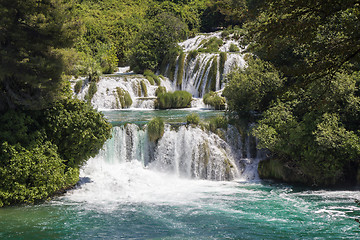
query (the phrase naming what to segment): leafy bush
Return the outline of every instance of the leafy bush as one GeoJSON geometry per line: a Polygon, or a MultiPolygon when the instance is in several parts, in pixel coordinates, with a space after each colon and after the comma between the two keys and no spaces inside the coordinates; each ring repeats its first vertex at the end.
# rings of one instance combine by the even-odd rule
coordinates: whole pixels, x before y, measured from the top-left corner
{"type": "Polygon", "coordinates": [[[86,103],[76,99],[65,99],[55,103],[51,108],[47,109],[44,113],[44,117],[42,123],[45,128],[46,133],[49,140],[58,147],[58,152],[61,158],[65,160],[65,164],[70,167],[79,168],[89,158],[95,156],[108,138],[110,138],[111,125],[105,120],[102,113],[99,113],[86,103]]]}
{"type": "Polygon", "coordinates": [[[63,161],[58,155],[56,146],[47,141],[34,147],[27,149],[18,145],[10,145],[4,141],[0,147],[0,208],[4,205],[27,203],[33,203],[38,201],[47,199],[48,197],[73,185],[78,181],[79,173],[78,169],[67,168],[63,161]]]}
{"type": "Polygon", "coordinates": [[[181,108],[191,107],[190,106],[192,99],[192,95],[189,93],[185,91],[176,91],[174,92],[169,92],[157,95],[157,107],[160,109],[181,108]]]}
{"type": "Polygon", "coordinates": [[[133,102],[129,93],[129,92],[119,87],[117,87],[116,90],[120,104],[121,104],[121,108],[127,108],[131,106],[133,102]]]}
{"type": "Polygon", "coordinates": [[[216,132],[218,128],[221,128],[226,130],[228,126],[228,121],[226,117],[219,115],[214,118],[210,119],[209,125],[210,131],[215,132],[216,132]]]}
{"type": "Polygon", "coordinates": [[[164,86],[160,86],[156,89],[155,94],[155,96],[159,96],[157,95],[162,94],[166,93],[166,88],[164,86]]]}
{"type": "Polygon", "coordinates": [[[77,95],[79,93],[82,87],[83,83],[83,81],[82,80],[78,80],[75,85],[74,87],[74,91],[77,95]]]}
{"type": "Polygon", "coordinates": [[[9,111],[0,115],[0,206],[13,204],[30,203],[46,199],[54,194],[74,185],[78,181],[79,173],[78,169],[89,157],[95,156],[105,141],[110,135],[111,126],[103,116],[86,103],[76,99],[65,99],[53,104],[46,110],[22,112],[18,111],[9,111]]]}
{"type": "Polygon", "coordinates": [[[195,124],[195,125],[199,124],[200,120],[200,117],[198,113],[194,113],[187,115],[186,120],[187,124],[195,124]]]}
{"type": "Polygon", "coordinates": [[[205,94],[203,98],[203,102],[207,105],[209,105],[213,107],[217,110],[224,110],[225,108],[226,101],[224,97],[219,96],[219,95],[212,91],[208,92],[210,93],[205,94]]]}
{"type": "Polygon", "coordinates": [[[240,50],[238,46],[233,43],[232,42],[229,48],[229,51],[232,52],[239,52],[240,50]]]}
{"type": "Polygon", "coordinates": [[[227,99],[228,106],[230,111],[233,111],[241,115],[250,115],[255,112],[260,112],[265,110],[270,104],[272,100],[275,100],[276,94],[283,86],[283,82],[285,81],[280,72],[277,71],[272,64],[259,59],[249,58],[248,63],[248,67],[244,69],[239,69],[235,70],[228,75],[228,82],[223,92],[223,96],[227,99]]]}
{"type": "Polygon", "coordinates": [[[149,122],[147,128],[148,132],[148,136],[150,140],[151,141],[155,142],[156,141],[162,137],[164,133],[164,127],[165,125],[162,119],[158,117],[155,117],[149,122]]]}
{"type": "Polygon", "coordinates": [[[326,185],[333,185],[346,179],[345,173],[351,171],[351,162],[357,162],[360,154],[360,138],[355,132],[347,130],[343,125],[338,115],[325,113],[321,117],[315,112],[309,112],[305,114],[302,119],[296,118],[296,108],[299,106],[297,102],[290,102],[284,103],[279,101],[266,111],[263,117],[252,131],[255,136],[259,139],[259,147],[265,147],[285,162],[289,162],[297,167],[300,174],[306,178],[307,184],[326,185]]]}

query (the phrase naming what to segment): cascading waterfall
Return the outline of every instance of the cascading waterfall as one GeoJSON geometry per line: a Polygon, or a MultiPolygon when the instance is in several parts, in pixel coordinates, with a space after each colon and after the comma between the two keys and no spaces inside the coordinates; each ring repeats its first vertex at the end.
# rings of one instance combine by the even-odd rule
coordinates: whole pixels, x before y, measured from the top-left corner
{"type": "MultiPolygon", "coordinates": [[[[97,84],[97,90],[91,101],[92,105],[96,108],[101,109],[118,109],[125,108],[121,106],[119,98],[118,89],[123,90],[128,93],[131,98],[132,102],[131,108],[137,108],[154,109],[154,104],[155,92],[158,86],[154,85],[151,85],[147,79],[140,75],[129,75],[113,74],[115,75],[102,76],[97,84]]],[[[76,96],[81,99],[85,99],[86,94],[89,90],[89,84],[84,86],[80,93],[76,96]]],[[[161,81],[161,85],[166,87],[167,89],[171,89],[170,84],[165,80],[161,81]]]]}
{"type": "MultiPolygon", "coordinates": [[[[204,94],[210,91],[221,91],[225,86],[224,76],[237,67],[245,67],[245,61],[241,52],[230,52],[228,47],[232,44],[238,46],[238,42],[232,39],[226,39],[219,48],[217,52],[211,53],[207,53],[199,51],[195,54],[190,52],[199,50],[207,40],[215,37],[221,39],[221,32],[210,34],[203,34],[187,40],[179,44],[185,51],[175,58],[175,62],[167,62],[166,68],[159,71],[169,78],[162,78],[160,85],[166,88],[167,91],[183,90],[191,93],[195,100],[191,107],[198,108],[204,108],[205,106],[201,100],[204,94]]],[[[149,81],[143,76],[128,72],[130,68],[120,68],[120,71],[114,74],[102,76],[96,84],[97,90],[92,99],[91,102],[94,107],[100,109],[120,109],[124,108],[147,109],[154,109],[155,92],[158,87],[158,84],[151,85],[149,81]],[[133,102],[129,106],[123,106],[119,93],[126,93],[133,102]]],[[[84,78],[84,83],[77,97],[84,100],[89,89],[88,81],[84,78]]]]}
{"type": "Polygon", "coordinates": [[[223,80],[225,75],[238,66],[242,68],[245,66],[245,61],[242,54],[239,52],[230,52],[230,46],[233,45],[239,47],[238,41],[230,38],[223,41],[221,46],[219,46],[218,51],[207,53],[199,50],[203,47],[206,42],[213,38],[222,39],[220,31],[215,33],[207,34],[202,34],[178,44],[182,47],[184,52],[177,56],[175,63],[168,63],[167,67],[161,71],[166,76],[173,80],[175,89],[188,91],[195,97],[201,97],[206,93],[210,91],[218,91],[224,88],[225,84],[223,80]],[[175,71],[171,72],[172,64],[175,64],[175,71]]]}
{"type": "MultiPolygon", "coordinates": [[[[186,54],[184,66],[185,71],[182,77],[182,84],[177,88],[180,90],[184,90],[189,92],[195,97],[202,97],[203,95],[211,90],[214,91],[219,91],[225,87],[225,83],[223,77],[227,74],[233,69],[237,67],[244,67],[245,63],[244,59],[240,54],[236,53],[224,53],[224,55],[220,54],[207,53],[198,54],[195,58],[191,59],[189,54],[186,54]]],[[[179,65],[180,63],[176,64],[179,65]]]]}
{"type": "Polygon", "coordinates": [[[246,167],[244,163],[238,160],[242,158],[242,149],[243,145],[239,134],[234,128],[230,126],[226,133],[227,139],[223,140],[217,135],[211,132],[203,130],[199,127],[185,126],[174,126],[166,124],[164,135],[156,144],[148,140],[147,131],[146,126],[141,127],[134,124],[126,124],[126,125],[114,127],[113,132],[113,138],[107,142],[105,148],[99,155],[102,160],[111,164],[120,164],[133,161],[140,162],[142,166],[152,170],[164,172],[180,177],[198,179],[221,180],[229,180],[239,178],[246,167]]]}

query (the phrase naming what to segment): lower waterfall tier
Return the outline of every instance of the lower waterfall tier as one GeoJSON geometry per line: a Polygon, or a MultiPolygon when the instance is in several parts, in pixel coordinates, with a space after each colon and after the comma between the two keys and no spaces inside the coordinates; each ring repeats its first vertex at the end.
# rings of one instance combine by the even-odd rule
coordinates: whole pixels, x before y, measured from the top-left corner
{"type": "Polygon", "coordinates": [[[247,146],[249,143],[242,143],[242,139],[237,130],[230,125],[225,134],[226,139],[222,139],[217,135],[211,132],[198,127],[186,126],[176,126],[166,125],[163,137],[156,142],[151,142],[148,137],[147,126],[141,127],[135,124],[127,124],[113,128],[113,138],[108,141],[104,149],[97,157],[98,161],[102,161],[108,164],[117,165],[128,162],[140,162],[142,166],[152,170],[168,173],[177,176],[185,178],[217,180],[231,180],[237,178],[243,177],[247,179],[257,179],[256,167],[251,166],[256,163],[256,159],[250,159],[243,155],[250,151],[243,151],[243,146],[247,146]],[[249,172],[249,168],[254,170],[249,172]]]}

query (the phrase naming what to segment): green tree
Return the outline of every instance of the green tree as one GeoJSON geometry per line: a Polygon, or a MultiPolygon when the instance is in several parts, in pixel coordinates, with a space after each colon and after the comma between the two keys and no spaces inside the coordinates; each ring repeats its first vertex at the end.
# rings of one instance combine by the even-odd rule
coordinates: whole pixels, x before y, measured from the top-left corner
{"type": "Polygon", "coordinates": [[[99,151],[107,139],[111,137],[110,133],[111,129],[111,125],[106,120],[101,113],[98,112],[88,104],[76,99],[65,99],[55,103],[45,111],[41,121],[45,128],[48,139],[58,147],[58,151],[61,158],[64,159],[67,166],[78,168],[84,164],[86,160],[96,155],[99,151]]]}
{"type": "Polygon", "coordinates": [[[202,18],[202,22],[203,20],[202,26],[203,30],[207,31],[211,30],[216,27],[225,27],[230,26],[241,25],[244,23],[247,16],[247,5],[246,0],[211,0],[207,2],[207,7],[204,12],[202,18]]]}
{"type": "Polygon", "coordinates": [[[174,47],[178,41],[185,38],[188,30],[186,24],[172,14],[168,13],[162,13],[157,15],[155,21],[147,26],[145,30],[140,34],[139,39],[134,48],[131,60],[131,68],[138,72],[142,72],[147,69],[156,70],[169,50],[174,47]]]}
{"type": "MultiPolygon", "coordinates": [[[[264,59],[269,60],[276,58],[280,59],[285,53],[293,55],[294,60],[289,70],[289,74],[299,76],[306,74],[316,75],[317,77],[332,74],[350,62],[358,61],[360,52],[360,27],[358,23],[360,15],[359,6],[359,2],[355,0],[348,0],[344,1],[340,0],[330,1],[326,0],[312,1],[293,0],[289,1],[281,0],[268,0],[262,12],[255,21],[250,22],[247,28],[249,33],[250,40],[254,43],[251,49],[257,51],[264,59]],[[299,65],[301,59],[303,59],[299,65]]],[[[282,62],[278,60],[276,66],[286,72],[281,66],[282,62]]],[[[285,66],[290,67],[286,63],[285,66]]]]}
{"type": "Polygon", "coordinates": [[[76,184],[79,177],[79,169],[89,157],[96,155],[110,134],[111,125],[107,123],[102,114],[97,112],[89,105],[76,99],[66,99],[55,102],[48,109],[37,111],[30,111],[12,110],[0,115],[0,206],[13,204],[32,203],[46,199],[76,184]]]}
{"type": "Polygon", "coordinates": [[[258,58],[248,57],[247,66],[244,70],[239,68],[232,72],[227,77],[228,81],[223,93],[227,101],[230,111],[234,111],[238,114],[248,116],[255,112],[260,113],[268,108],[271,101],[275,100],[279,91],[282,87],[285,79],[282,77],[281,73],[274,68],[273,65],[258,58]]]}
{"type": "MultiPolygon", "coordinates": [[[[239,114],[245,108],[258,111],[260,118],[252,133],[259,139],[260,146],[270,150],[273,159],[280,159],[282,166],[290,169],[308,184],[331,185],[347,180],[354,180],[356,176],[356,171],[360,158],[359,146],[360,140],[359,125],[355,123],[360,121],[359,76],[359,55],[360,51],[359,32],[359,1],[332,1],[268,0],[258,17],[253,19],[247,26],[248,36],[251,42],[248,49],[262,59],[271,63],[273,69],[285,75],[281,88],[271,92],[273,85],[267,86],[265,90],[270,89],[271,100],[259,105],[259,99],[264,99],[261,94],[256,96],[252,89],[260,93],[257,80],[250,89],[246,104],[243,98],[240,102],[232,102],[230,93],[229,107],[239,114]]],[[[238,87],[229,81],[228,89],[235,94],[238,87]]],[[[263,71],[259,69],[252,68],[258,74],[263,71]]],[[[267,68],[266,73],[273,72],[267,68]]],[[[246,89],[246,85],[238,88],[246,89]]]]}
{"type": "Polygon", "coordinates": [[[61,75],[64,70],[63,58],[60,50],[71,46],[76,35],[76,29],[77,25],[72,19],[69,13],[70,4],[63,0],[40,0],[42,1],[30,0],[24,1],[20,0],[8,1],[4,0],[0,2],[0,64],[0,110],[12,108],[37,109],[43,108],[49,103],[61,97],[58,89],[62,87],[63,83],[61,75]]]}

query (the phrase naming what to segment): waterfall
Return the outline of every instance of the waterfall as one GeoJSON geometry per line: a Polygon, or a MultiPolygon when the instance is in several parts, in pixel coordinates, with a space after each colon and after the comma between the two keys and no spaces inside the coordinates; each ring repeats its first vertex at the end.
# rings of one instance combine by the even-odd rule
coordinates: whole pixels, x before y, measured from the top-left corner
{"type": "Polygon", "coordinates": [[[215,33],[207,34],[201,34],[187,40],[179,44],[183,51],[177,58],[171,57],[168,59],[175,59],[175,62],[168,62],[166,68],[160,70],[161,73],[173,80],[176,89],[188,91],[195,97],[201,97],[206,93],[210,91],[219,91],[225,87],[224,76],[237,67],[243,68],[245,65],[245,61],[241,52],[230,52],[230,46],[233,45],[239,47],[238,41],[230,38],[223,39],[220,31],[215,33]],[[217,51],[207,51],[203,49],[204,45],[212,38],[215,38],[222,42],[217,51]]]}
{"type": "Polygon", "coordinates": [[[245,61],[241,55],[237,53],[226,53],[223,55],[216,53],[202,53],[197,55],[194,59],[190,59],[188,54],[186,54],[184,65],[185,72],[182,76],[182,82],[181,86],[178,86],[178,90],[182,90],[190,92],[194,97],[202,97],[203,95],[211,90],[214,91],[219,91],[225,87],[225,83],[223,80],[224,76],[232,70],[237,67],[245,67],[245,61]],[[225,61],[221,59],[225,57],[225,61]]]}
{"type": "MultiPolygon", "coordinates": [[[[143,75],[118,73],[119,74],[107,75],[101,76],[99,82],[96,82],[97,90],[90,103],[96,108],[101,110],[110,109],[135,108],[138,109],[154,109],[155,92],[158,87],[157,85],[152,85],[143,75]],[[131,106],[125,107],[121,105],[120,97],[118,92],[118,88],[128,93],[131,98],[132,102],[131,106]]],[[[81,90],[77,95],[78,98],[84,100],[86,95],[89,90],[89,84],[86,84],[85,84],[81,90]]],[[[169,91],[173,91],[173,84],[167,79],[162,79],[161,82],[161,86],[163,86],[169,91]]],[[[84,77],[85,83],[86,79],[84,77]]]]}
{"type": "MultiPolygon", "coordinates": [[[[178,44],[184,49],[179,56],[174,56],[168,59],[166,57],[163,64],[166,68],[161,68],[159,72],[166,76],[161,81],[160,86],[165,87],[167,91],[183,90],[191,93],[195,100],[192,107],[201,108],[205,107],[201,100],[199,101],[195,99],[200,99],[209,91],[221,91],[225,86],[224,77],[232,70],[237,67],[245,67],[245,61],[241,52],[230,52],[230,46],[233,45],[239,47],[238,41],[230,38],[222,39],[221,32],[209,34],[201,34],[178,44]],[[221,43],[216,52],[207,52],[203,50],[204,44],[212,38],[217,38],[221,43]],[[165,62],[170,59],[173,62],[165,62]]],[[[154,102],[156,98],[155,91],[159,87],[157,84],[151,85],[145,76],[130,72],[129,67],[119,68],[119,71],[114,74],[101,76],[99,82],[95,83],[98,89],[91,100],[91,104],[96,108],[101,110],[130,108],[141,109],[154,109],[155,105],[154,102]],[[127,94],[128,104],[124,104],[124,94],[127,94]]],[[[90,85],[86,78],[82,78],[84,83],[80,91],[76,96],[81,99],[85,99],[90,85]]],[[[76,81],[72,81],[74,86],[76,81]]]]}
{"type": "MultiPolygon", "coordinates": [[[[243,147],[250,147],[242,142],[242,138],[236,129],[229,125],[228,130],[223,134],[227,137],[223,139],[216,134],[198,127],[188,126],[183,125],[177,126],[166,124],[163,137],[155,143],[148,140],[147,129],[146,125],[141,127],[135,124],[128,124],[120,126],[113,127],[113,138],[107,142],[104,149],[99,155],[102,160],[109,164],[120,164],[128,162],[139,162],[144,167],[152,170],[167,173],[179,177],[191,179],[226,180],[240,179],[252,180],[256,178],[256,173],[249,174],[242,176],[245,170],[249,169],[248,166],[256,163],[249,160],[248,156],[243,156],[243,147]]],[[[252,171],[257,171],[255,166],[252,171]]]]}

